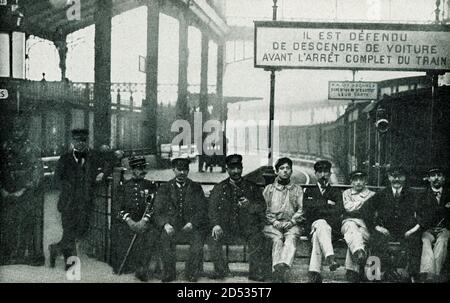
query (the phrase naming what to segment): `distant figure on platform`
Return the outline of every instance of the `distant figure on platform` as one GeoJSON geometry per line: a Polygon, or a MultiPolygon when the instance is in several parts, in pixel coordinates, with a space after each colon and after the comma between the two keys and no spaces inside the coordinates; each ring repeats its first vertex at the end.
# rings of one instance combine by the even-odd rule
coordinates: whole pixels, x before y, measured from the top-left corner
{"type": "MultiPolygon", "coordinates": [[[[63,154],[58,161],[55,173],[55,182],[61,191],[57,207],[61,215],[63,233],[61,241],[49,246],[50,258],[50,266],[54,267],[57,256],[62,254],[66,262],[69,257],[77,255],[76,246],[76,240],[82,239],[87,233],[89,226],[89,211],[93,204],[94,192],[94,184],[103,180],[108,176],[111,171],[110,164],[102,158],[101,153],[88,148],[88,143],[89,133],[87,129],[74,129],[72,132],[72,143],[73,149],[67,153],[63,154]]],[[[71,266],[66,264],[66,270],[71,266]]]]}
{"type": "Polygon", "coordinates": [[[399,258],[407,260],[408,272],[411,277],[416,279],[419,271],[419,267],[421,251],[421,235],[419,221],[417,217],[416,195],[406,184],[406,172],[401,166],[393,166],[388,172],[389,185],[384,189],[378,192],[368,201],[364,207],[368,206],[366,223],[370,233],[370,240],[371,254],[380,257],[381,263],[381,271],[384,271],[383,280],[398,282],[399,278],[396,271],[396,262],[395,253],[390,245],[393,241],[400,244],[400,250],[406,253],[405,258],[399,258]]]}
{"type": "Polygon", "coordinates": [[[190,159],[182,158],[174,158],[172,162],[173,171],[175,175],[173,179],[160,187],[155,196],[155,220],[159,228],[162,232],[161,236],[163,271],[162,282],[169,282],[176,279],[176,244],[186,242],[190,245],[188,258],[185,268],[185,277],[187,281],[194,282],[198,279],[203,263],[203,247],[207,230],[207,202],[201,185],[188,178],[190,159]]]}
{"type": "Polygon", "coordinates": [[[248,243],[249,265],[249,279],[259,281],[269,279],[271,274],[270,243],[265,237],[263,231],[265,224],[265,217],[266,205],[260,189],[254,184],[242,178],[242,174],[243,168],[241,155],[234,154],[227,156],[226,161],[229,177],[215,186],[211,192],[209,208],[209,217],[212,228],[212,238],[210,242],[210,248],[214,264],[214,268],[215,272],[213,278],[222,279],[229,274],[229,269],[228,264],[223,253],[222,246],[231,243],[235,243],[238,238],[248,243]]]}
{"type": "Polygon", "coordinates": [[[42,79],[40,80],[42,84],[46,84],[47,80],[46,82],[45,75],[47,74],[43,73],[42,74],[42,79]]]}
{"type": "Polygon", "coordinates": [[[1,194],[0,207],[0,264],[25,264],[37,266],[44,265],[45,261],[43,250],[43,193],[42,189],[43,173],[43,168],[40,149],[28,140],[30,117],[22,114],[14,117],[12,123],[11,134],[8,139],[1,144],[0,187],[1,194]]]}
{"type": "Polygon", "coordinates": [[[126,256],[126,262],[122,272],[135,272],[135,276],[142,281],[148,281],[149,277],[149,266],[152,256],[155,255],[156,249],[159,245],[159,234],[155,225],[153,215],[154,211],[153,202],[153,197],[156,191],[156,187],[155,183],[145,179],[146,171],[145,169],[146,161],[144,157],[131,157],[129,160],[129,165],[132,171],[132,177],[119,186],[117,193],[120,206],[120,212],[119,217],[125,224],[120,225],[116,236],[116,240],[118,258],[116,258],[115,271],[117,271],[117,266],[120,266],[121,262],[126,256]],[[135,234],[138,234],[129,255],[125,256],[135,234]]]}
{"type": "Polygon", "coordinates": [[[301,234],[301,225],[304,221],[303,212],[303,190],[301,186],[296,184],[291,180],[292,171],[292,160],[288,158],[281,158],[275,163],[275,168],[277,176],[273,184],[267,185],[263,193],[267,205],[266,216],[269,225],[264,226],[264,232],[268,237],[272,239],[272,262],[274,274],[274,282],[278,282],[282,283],[286,281],[285,273],[291,268],[294,260],[296,249],[297,240],[301,234]]]}
{"type": "Polygon", "coordinates": [[[450,195],[448,189],[444,187],[445,177],[442,168],[438,167],[433,167],[428,172],[428,178],[429,185],[426,191],[418,197],[418,215],[421,220],[421,227],[425,230],[422,235],[421,239],[423,244],[420,267],[421,281],[427,281],[443,282],[446,280],[442,273],[443,266],[447,258],[448,246],[448,240],[450,236],[450,195]]]}
{"type": "Polygon", "coordinates": [[[364,221],[364,217],[360,210],[364,205],[375,193],[367,188],[367,173],[360,171],[355,171],[351,173],[350,178],[352,187],[343,192],[344,219],[342,223],[341,231],[347,244],[347,251],[345,263],[346,273],[346,279],[350,282],[360,282],[360,277],[361,269],[365,264],[368,256],[366,247],[369,239],[370,234],[364,221]]]}
{"type": "Polygon", "coordinates": [[[312,244],[312,249],[309,268],[309,282],[314,283],[322,283],[321,273],[323,256],[329,266],[330,271],[334,271],[340,266],[335,258],[332,240],[340,237],[339,233],[341,226],[343,209],[342,200],[342,194],[340,190],[330,185],[331,167],[331,162],[322,159],[314,164],[315,175],[317,179],[317,186],[306,189],[303,198],[305,214],[312,244]]]}

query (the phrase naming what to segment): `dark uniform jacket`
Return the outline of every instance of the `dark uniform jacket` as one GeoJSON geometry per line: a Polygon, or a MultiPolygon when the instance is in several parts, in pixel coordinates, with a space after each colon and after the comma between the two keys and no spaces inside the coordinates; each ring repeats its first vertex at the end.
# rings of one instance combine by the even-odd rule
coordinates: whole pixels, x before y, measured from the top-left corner
{"type": "Polygon", "coordinates": [[[324,193],[322,194],[318,186],[310,188],[306,188],[303,199],[305,215],[307,222],[306,230],[310,230],[312,222],[321,219],[325,219],[332,229],[334,233],[340,232],[340,229],[344,211],[341,190],[335,187],[328,185],[325,189],[324,193]],[[335,202],[334,205],[328,203],[328,200],[335,202]]]}
{"type": "Polygon", "coordinates": [[[58,161],[55,173],[55,181],[61,192],[58,203],[58,210],[61,212],[66,212],[87,211],[91,204],[94,195],[93,191],[96,177],[99,173],[103,172],[106,177],[111,171],[110,164],[102,159],[101,154],[95,151],[91,151],[87,152],[83,165],[81,167],[75,159],[72,151],[69,152],[62,155],[58,161]]]}
{"type": "Polygon", "coordinates": [[[118,198],[120,202],[120,211],[122,214],[124,220],[129,217],[134,221],[138,222],[142,219],[148,203],[150,203],[150,206],[145,216],[150,220],[152,220],[152,196],[156,192],[156,188],[155,183],[145,179],[133,179],[133,178],[124,182],[118,189],[118,198]]]}
{"type": "Polygon", "coordinates": [[[231,183],[230,178],[228,178],[223,181],[215,185],[211,192],[209,208],[209,218],[211,226],[219,225],[227,233],[245,233],[262,230],[265,224],[265,218],[266,204],[260,188],[255,184],[243,179],[237,187],[231,183]],[[251,203],[245,208],[238,207],[238,201],[241,196],[245,196],[251,203]]]}
{"type": "Polygon", "coordinates": [[[364,206],[365,220],[367,226],[371,231],[378,225],[388,229],[391,234],[395,238],[400,239],[404,237],[404,233],[415,226],[418,222],[416,216],[416,204],[415,193],[407,187],[403,187],[399,198],[394,198],[393,192],[391,186],[389,186],[384,189],[376,193],[373,197],[368,200],[364,206]]]}
{"type": "Polygon", "coordinates": [[[192,223],[194,228],[207,230],[207,202],[201,185],[189,179],[186,180],[184,192],[179,188],[175,179],[175,178],[159,187],[155,197],[155,220],[158,227],[162,228],[167,222],[177,230],[181,230],[188,222],[192,223]]]}
{"type": "Polygon", "coordinates": [[[443,189],[439,203],[430,186],[424,192],[418,195],[417,202],[417,215],[419,223],[424,230],[436,227],[442,227],[446,228],[450,230],[450,194],[447,188],[443,188],[443,189]]]}

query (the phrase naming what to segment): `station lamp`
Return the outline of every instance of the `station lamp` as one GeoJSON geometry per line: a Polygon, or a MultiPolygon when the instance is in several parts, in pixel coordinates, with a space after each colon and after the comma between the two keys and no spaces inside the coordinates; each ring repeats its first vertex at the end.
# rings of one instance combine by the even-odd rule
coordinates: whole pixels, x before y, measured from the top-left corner
{"type": "Polygon", "coordinates": [[[23,16],[19,9],[18,0],[0,0],[0,78],[6,78],[25,79],[25,50],[26,36],[21,27],[21,23],[23,16]]]}
{"type": "Polygon", "coordinates": [[[388,131],[389,127],[389,121],[388,119],[386,110],[384,108],[378,107],[376,113],[376,119],[375,126],[379,133],[385,133],[388,131]]]}

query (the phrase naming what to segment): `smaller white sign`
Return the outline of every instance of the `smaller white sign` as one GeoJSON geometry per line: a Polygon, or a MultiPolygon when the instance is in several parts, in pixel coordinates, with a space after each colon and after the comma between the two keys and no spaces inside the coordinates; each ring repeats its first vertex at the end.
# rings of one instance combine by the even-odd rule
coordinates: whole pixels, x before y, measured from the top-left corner
{"type": "Polygon", "coordinates": [[[0,99],[7,99],[9,97],[8,90],[6,89],[0,89],[0,99]]]}
{"type": "Polygon", "coordinates": [[[378,97],[378,87],[376,82],[363,82],[341,81],[329,81],[328,90],[328,98],[331,99],[361,100],[376,100],[378,97]]]}

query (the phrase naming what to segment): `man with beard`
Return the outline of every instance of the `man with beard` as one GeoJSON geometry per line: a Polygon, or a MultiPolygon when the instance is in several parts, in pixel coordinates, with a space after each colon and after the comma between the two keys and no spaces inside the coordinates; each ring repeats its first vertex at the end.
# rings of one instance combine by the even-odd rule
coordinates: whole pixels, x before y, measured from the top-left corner
{"type": "Polygon", "coordinates": [[[270,252],[267,241],[263,233],[263,229],[265,224],[265,216],[266,206],[260,189],[254,184],[242,178],[242,156],[237,154],[226,156],[227,171],[230,177],[215,185],[211,192],[209,208],[209,217],[212,228],[212,237],[210,245],[211,253],[213,259],[215,272],[213,278],[222,279],[229,274],[228,264],[223,253],[222,245],[235,243],[239,240],[243,240],[248,243],[249,265],[249,279],[259,281],[267,279],[270,274],[270,252]]]}
{"type": "Polygon", "coordinates": [[[309,234],[311,236],[312,248],[311,256],[308,275],[310,283],[322,283],[321,272],[323,255],[328,264],[330,271],[334,271],[340,266],[335,259],[332,242],[333,238],[338,240],[342,219],[343,208],[342,203],[342,194],[340,190],[330,185],[331,169],[331,162],[322,159],[314,164],[315,175],[317,179],[317,186],[305,190],[303,201],[309,234]]]}
{"type": "Polygon", "coordinates": [[[447,189],[444,188],[445,178],[443,171],[440,167],[433,167],[428,172],[428,178],[429,185],[425,192],[418,197],[418,215],[421,225],[425,231],[421,238],[423,242],[420,268],[421,278],[422,281],[445,281],[444,277],[440,274],[446,260],[448,240],[450,235],[450,196],[447,189]]]}
{"type": "Polygon", "coordinates": [[[361,171],[353,171],[350,176],[352,187],[343,192],[343,204],[345,211],[341,231],[348,246],[345,263],[346,273],[346,277],[349,282],[360,282],[360,267],[365,265],[367,254],[366,245],[369,239],[369,233],[361,212],[361,209],[369,198],[371,198],[375,193],[367,188],[367,174],[361,171]]]}
{"type": "Polygon", "coordinates": [[[156,191],[155,183],[145,179],[146,172],[145,169],[146,163],[144,157],[131,157],[129,160],[129,165],[132,170],[132,177],[121,185],[118,189],[118,200],[120,204],[120,217],[125,224],[121,225],[117,233],[118,238],[117,243],[120,256],[119,261],[124,257],[134,235],[138,234],[133,249],[128,257],[127,267],[122,272],[135,272],[135,276],[142,281],[148,281],[148,267],[157,245],[157,235],[153,217],[152,197],[156,191]]]}
{"type": "Polygon", "coordinates": [[[160,187],[155,196],[155,220],[159,229],[162,230],[161,239],[162,251],[163,273],[162,282],[169,282],[176,279],[176,243],[188,242],[190,246],[188,259],[185,268],[185,277],[187,281],[196,282],[199,276],[199,272],[203,261],[203,248],[205,237],[207,230],[207,202],[201,185],[188,178],[190,159],[180,158],[172,159],[172,165],[175,178],[160,187]]]}
{"type": "Polygon", "coordinates": [[[382,269],[385,273],[383,279],[388,281],[396,280],[394,264],[392,264],[392,258],[388,255],[392,253],[388,242],[398,242],[400,245],[400,250],[406,251],[409,275],[413,278],[417,278],[419,267],[421,247],[420,231],[420,226],[416,216],[416,200],[414,192],[406,186],[406,172],[401,166],[394,166],[388,170],[389,185],[384,189],[376,193],[366,204],[367,208],[366,223],[371,235],[370,242],[372,255],[380,257],[382,269]]]}
{"type": "Polygon", "coordinates": [[[108,176],[111,171],[110,164],[104,160],[101,153],[89,149],[88,145],[89,131],[86,129],[74,129],[72,132],[72,149],[68,152],[62,155],[58,161],[55,173],[55,182],[60,191],[59,200],[57,206],[58,210],[61,214],[63,234],[60,242],[49,245],[50,259],[50,267],[54,267],[57,257],[62,254],[64,257],[66,270],[70,268],[70,264],[66,263],[69,256],[77,256],[76,241],[82,239],[86,234],[89,228],[89,211],[93,204],[94,192],[94,184],[103,180],[108,176]]]}
{"type": "Polygon", "coordinates": [[[43,177],[43,168],[40,149],[28,139],[30,117],[20,113],[13,118],[10,137],[1,145],[0,186],[1,195],[0,206],[0,234],[0,264],[25,264],[39,266],[45,264],[45,258],[43,252],[43,194],[41,184],[43,177]]]}
{"type": "Polygon", "coordinates": [[[292,171],[292,160],[288,158],[281,158],[275,163],[275,168],[277,176],[273,184],[267,185],[263,193],[267,206],[266,217],[269,224],[264,227],[264,232],[268,237],[272,239],[272,262],[275,282],[285,282],[285,273],[291,268],[295,256],[297,240],[301,233],[301,228],[299,225],[303,223],[304,219],[303,214],[303,190],[301,186],[293,183],[291,179],[292,171]]]}

